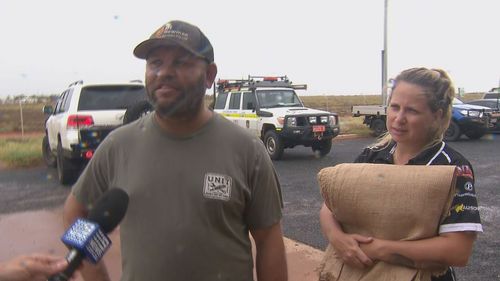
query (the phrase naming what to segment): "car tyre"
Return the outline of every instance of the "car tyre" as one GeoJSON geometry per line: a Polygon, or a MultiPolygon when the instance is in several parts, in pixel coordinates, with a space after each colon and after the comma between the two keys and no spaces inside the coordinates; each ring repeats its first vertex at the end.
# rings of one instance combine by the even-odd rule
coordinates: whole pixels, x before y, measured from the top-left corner
{"type": "Polygon", "coordinates": [[[132,122],[146,115],[150,112],[154,110],[154,109],[153,105],[147,100],[143,100],[138,102],[127,108],[126,112],[125,112],[123,120],[123,124],[127,124],[132,122]]]}
{"type": "Polygon", "coordinates": [[[460,137],[462,133],[460,128],[458,124],[454,121],[452,120],[450,123],[449,127],[447,129],[444,134],[444,140],[447,141],[457,141],[460,137]]]}
{"type": "Polygon", "coordinates": [[[71,160],[64,157],[63,155],[63,151],[61,142],[59,139],[57,147],[57,155],[56,157],[57,161],[57,165],[58,179],[61,184],[65,185],[69,185],[75,182],[77,177],[78,169],[77,165],[71,161],[71,160]]]}
{"type": "Polygon", "coordinates": [[[57,159],[56,161],[56,157],[51,151],[47,135],[45,135],[42,141],[42,153],[43,159],[45,163],[48,167],[52,167],[52,168],[56,167],[57,159]]]}
{"type": "Polygon", "coordinates": [[[476,131],[469,131],[464,133],[469,139],[474,140],[480,139],[482,137],[487,133],[484,131],[478,130],[476,131]]]}
{"type": "Polygon", "coordinates": [[[371,128],[373,136],[377,137],[385,133],[387,130],[385,121],[383,119],[377,118],[371,122],[371,128]]]}
{"type": "Polygon", "coordinates": [[[326,140],[323,140],[313,144],[312,147],[313,152],[319,154],[320,157],[324,157],[326,155],[331,151],[332,145],[332,140],[330,139],[326,140]]]}
{"type": "Polygon", "coordinates": [[[270,130],[265,133],[264,140],[264,144],[267,151],[269,155],[272,160],[280,160],[283,154],[284,150],[284,146],[282,140],[274,130],[270,130]]]}

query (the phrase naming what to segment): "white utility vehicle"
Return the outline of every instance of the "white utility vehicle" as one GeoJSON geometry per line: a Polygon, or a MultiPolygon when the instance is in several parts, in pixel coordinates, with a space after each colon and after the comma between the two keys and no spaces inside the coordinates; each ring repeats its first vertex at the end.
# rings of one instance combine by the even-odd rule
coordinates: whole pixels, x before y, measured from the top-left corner
{"type": "Polygon", "coordinates": [[[213,110],[221,114],[235,123],[251,131],[263,141],[269,155],[274,160],[279,160],[282,156],[285,148],[292,148],[299,144],[310,148],[321,157],[330,152],[332,145],[332,139],[339,134],[338,114],[330,112],[306,108],[296,93],[296,89],[306,90],[307,85],[293,85],[286,76],[271,77],[259,76],[248,76],[248,79],[218,80],[216,88],[216,97],[213,110]]]}
{"type": "Polygon", "coordinates": [[[58,178],[62,184],[70,184],[75,181],[80,171],[92,157],[97,147],[112,130],[122,125],[125,112],[128,107],[142,100],[146,99],[145,88],[142,82],[137,81],[109,84],[90,84],[78,81],[69,85],[60,96],[54,108],[49,105],[43,107],[44,113],[48,115],[45,126],[46,135],[43,139],[42,146],[44,161],[49,166],[57,166],[58,178]]]}

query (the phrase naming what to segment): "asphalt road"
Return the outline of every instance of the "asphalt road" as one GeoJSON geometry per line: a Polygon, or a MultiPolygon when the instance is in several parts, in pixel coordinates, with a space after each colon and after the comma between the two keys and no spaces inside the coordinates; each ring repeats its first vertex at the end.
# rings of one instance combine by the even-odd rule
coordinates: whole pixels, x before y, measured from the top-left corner
{"type": "MultiPolygon", "coordinates": [[[[364,147],[375,140],[371,138],[356,139],[335,141],[331,153],[323,158],[316,158],[309,148],[299,147],[286,150],[283,159],[274,163],[281,182],[285,205],[283,224],[285,236],[309,245],[319,249],[324,249],[327,243],[320,233],[318,214],[322,201],[316,179],[316,175],[322,168],[335,165],[339,163],[351,162],[364,147]]],[[[500,194],[499,190],[500,170],[498,166],[500,154],[500,135],[485,136],[482,140],[473,141],[464,139],[450,144],[467,157],[471,162],[474,168],[476,177],[476,190],[478,198],[484,231],[478,238],[471,258],[467,267],[457,269],[459,280],[500,280],[500,194]]],[[[0,214],[4,214],[29,210],[45,209],[61,206],[70,190],[66,187],[59,185],[56,180],[55,169],[48,169],[44,167],[36,167],[31,169],[9,170],[0,171],[0,214]]]]}

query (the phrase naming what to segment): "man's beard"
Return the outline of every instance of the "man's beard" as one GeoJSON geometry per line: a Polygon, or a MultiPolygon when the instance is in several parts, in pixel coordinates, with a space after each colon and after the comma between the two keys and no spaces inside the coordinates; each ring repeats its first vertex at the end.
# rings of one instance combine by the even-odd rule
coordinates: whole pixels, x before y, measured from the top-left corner
{"type": "Polygon", "coordinates": [[[185,87],[178,89],[180,93],[173,102],[166,104],[161,104],[157,103],[156,98],[153,91],[151,96],[155,111],[159,116],[161,118],[169,118],[190,119],[194,117],[198,114],[202,107],[204,101],[205,91],[205,81],[203,77],[201,77],[189,87],[185,87]]]}

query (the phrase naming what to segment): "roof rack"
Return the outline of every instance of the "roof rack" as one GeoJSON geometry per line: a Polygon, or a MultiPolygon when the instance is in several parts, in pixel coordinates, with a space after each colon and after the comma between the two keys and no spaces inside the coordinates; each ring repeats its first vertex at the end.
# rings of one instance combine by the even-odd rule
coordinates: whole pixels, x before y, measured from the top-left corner
{"type": "Polygon", "coordinates": [[[281,87],[297,89],[307,89],[307,85],[303,84],[297,85],[293,85],[286,75],[284,76],[253,76],[249,75],[247,79],[219,79],[217,82],[217,91],[225,91],[240,90],[241,88],[245,88],[254,89],[258,87],[281,87]]]}
{"type": "Polygon", "coordinates": [[[75,86],[73,85],[83,84],[83,80],[79,80],[77,81],[76,81],[68,85],[70,86],[67,87],[75,86]]]}

